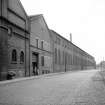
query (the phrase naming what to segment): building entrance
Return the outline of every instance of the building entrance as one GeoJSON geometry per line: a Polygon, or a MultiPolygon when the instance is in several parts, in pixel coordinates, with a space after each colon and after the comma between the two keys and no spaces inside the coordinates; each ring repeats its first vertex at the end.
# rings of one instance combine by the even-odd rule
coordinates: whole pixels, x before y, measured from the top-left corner
{"type": "Polygon", "coordinates": [[[39,73],[38,68],[39,68],[38,65],[38,54],[36,53],[32,53],[32,63],[33,75],[38,75],[38,71],[39,73]]]}

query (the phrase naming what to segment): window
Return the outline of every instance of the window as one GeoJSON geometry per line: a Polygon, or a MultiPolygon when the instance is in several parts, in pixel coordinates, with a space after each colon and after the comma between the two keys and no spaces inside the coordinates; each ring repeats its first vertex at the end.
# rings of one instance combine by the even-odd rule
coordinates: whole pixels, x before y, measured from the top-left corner
{"type": "Polygon", "coordinates": [[[12,36],[12,27],[8,27],[8,35],[12,36]]]}
{"type": "Polygon", "coordinates": [[[41,41],[41,49],[43,49],[43,41],[41,41]]]}
{"type": "Polygon", "coordinates": [[[58,64],[60,65],[61,64],[61,60],[60,49],[58,49],[58,64]]]}
{"type": "Polygon", "coordinates": [[[65,55],[63,50],[63,66],[65,63],[65,55]]]}
{"type": "Polygon", "coordinates": [[[55,47],[55,64],[57,64],[57,49],[55,47]]]}
{"type": "Polygon", "coordinates": [[[36,46],[38,49],[38,39],[36,39],[36,46]]]}
{"type": "Polygon", "coordinates": [[[21,51],[20,56],[20,63],[24,63],[24,53],[25,52],[21,51]]]}
{"type": "Polygon", "coordinates": [[[44,65],[44,56],[41,57],[41,63],[43,67],[44,65]]]}
{"type": "Polygon", "coordinates": [[[13,49],[12,54],[12,61],[15,62],[17,61],[17,53],[15,49],[13,49]]]}
{"type": "Polygon", "coordinates": [[[42,70],[42,74],[44,74],[44,70],[42,70]]]}
{"type": "Polygon", "coordinates": [[[60,38],[56,37],[57,43],[58,44],[60,45],[60,40],[61,42],[60,38]]]}

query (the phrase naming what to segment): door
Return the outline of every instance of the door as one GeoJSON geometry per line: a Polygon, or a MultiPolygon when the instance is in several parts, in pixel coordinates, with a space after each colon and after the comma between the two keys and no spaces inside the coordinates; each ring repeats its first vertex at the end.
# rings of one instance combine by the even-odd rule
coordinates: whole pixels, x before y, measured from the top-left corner
{"type": "Polygon", "coordinates": [[[32,65],[33,73],[34,75],[38,75],[38,60],[39,62],[38,57],[38,53],[32,53],[32,65]]]}

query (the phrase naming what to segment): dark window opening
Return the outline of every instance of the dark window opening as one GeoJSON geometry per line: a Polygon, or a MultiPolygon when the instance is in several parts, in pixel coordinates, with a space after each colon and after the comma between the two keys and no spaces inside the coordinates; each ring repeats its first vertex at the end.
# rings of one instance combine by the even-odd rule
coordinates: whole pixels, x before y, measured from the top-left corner
{"type": "Polygon", "coordinates": [[[43,41],[41,41],[41,49],[43,49],[43,41]]]}
{"type": "Polygon", "coordinates": [[[41,59],[42,66],[44,66],[44,56],[42,56],[41,59]]]}
{"type": "Polygon", "coordinates": [[[36,46],[38,49],[38,39],[36,39],[36,46]]]}
{"type": "Polygon", "coordinates": [[[17,51],[14,49],[12,52],[12,62],[16,62],[17,60],[17,51]]]}
{"type": "Polygon", "coordinates": [[[21,51],[20,56],[20,63],[24,63],[24,53],[25,52],[21,51]]]}
{"type": "Polygon", "coordinates": [[[55,64],[57,64],[57,49],[55,47],[55,64]]]}

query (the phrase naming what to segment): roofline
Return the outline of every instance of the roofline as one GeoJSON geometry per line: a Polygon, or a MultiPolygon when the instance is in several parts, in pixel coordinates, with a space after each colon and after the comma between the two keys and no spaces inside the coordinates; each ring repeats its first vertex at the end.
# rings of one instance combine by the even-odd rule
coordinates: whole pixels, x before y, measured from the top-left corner
{"type": "Polygon", "coordinates": [[[35,15],[30,15],[29,18],[31,20],[35,20],[39,18],[43,17],[43,14],[39,14],[35,15]]]}
{"type": "Polygon", "coordinates": [[[28,15],[25,9],[24,8],[24,7],[21,1],[19,0],[19,2],[22,8],[24,13],[25,13],[25,14],[28,19],[28,15]]]}
{"type": "Polygon", "coordinates": [[[67,39],[62,36],[53,30],[51,29],[49,30],[55,33],[62,38],[67,41],[74,46],[78,48],[82,51],[86,53],[86,54],[90,56],[94,59],[94,57],[85,51],[81,49],[81,48],[77,46],[67,39]]]}

